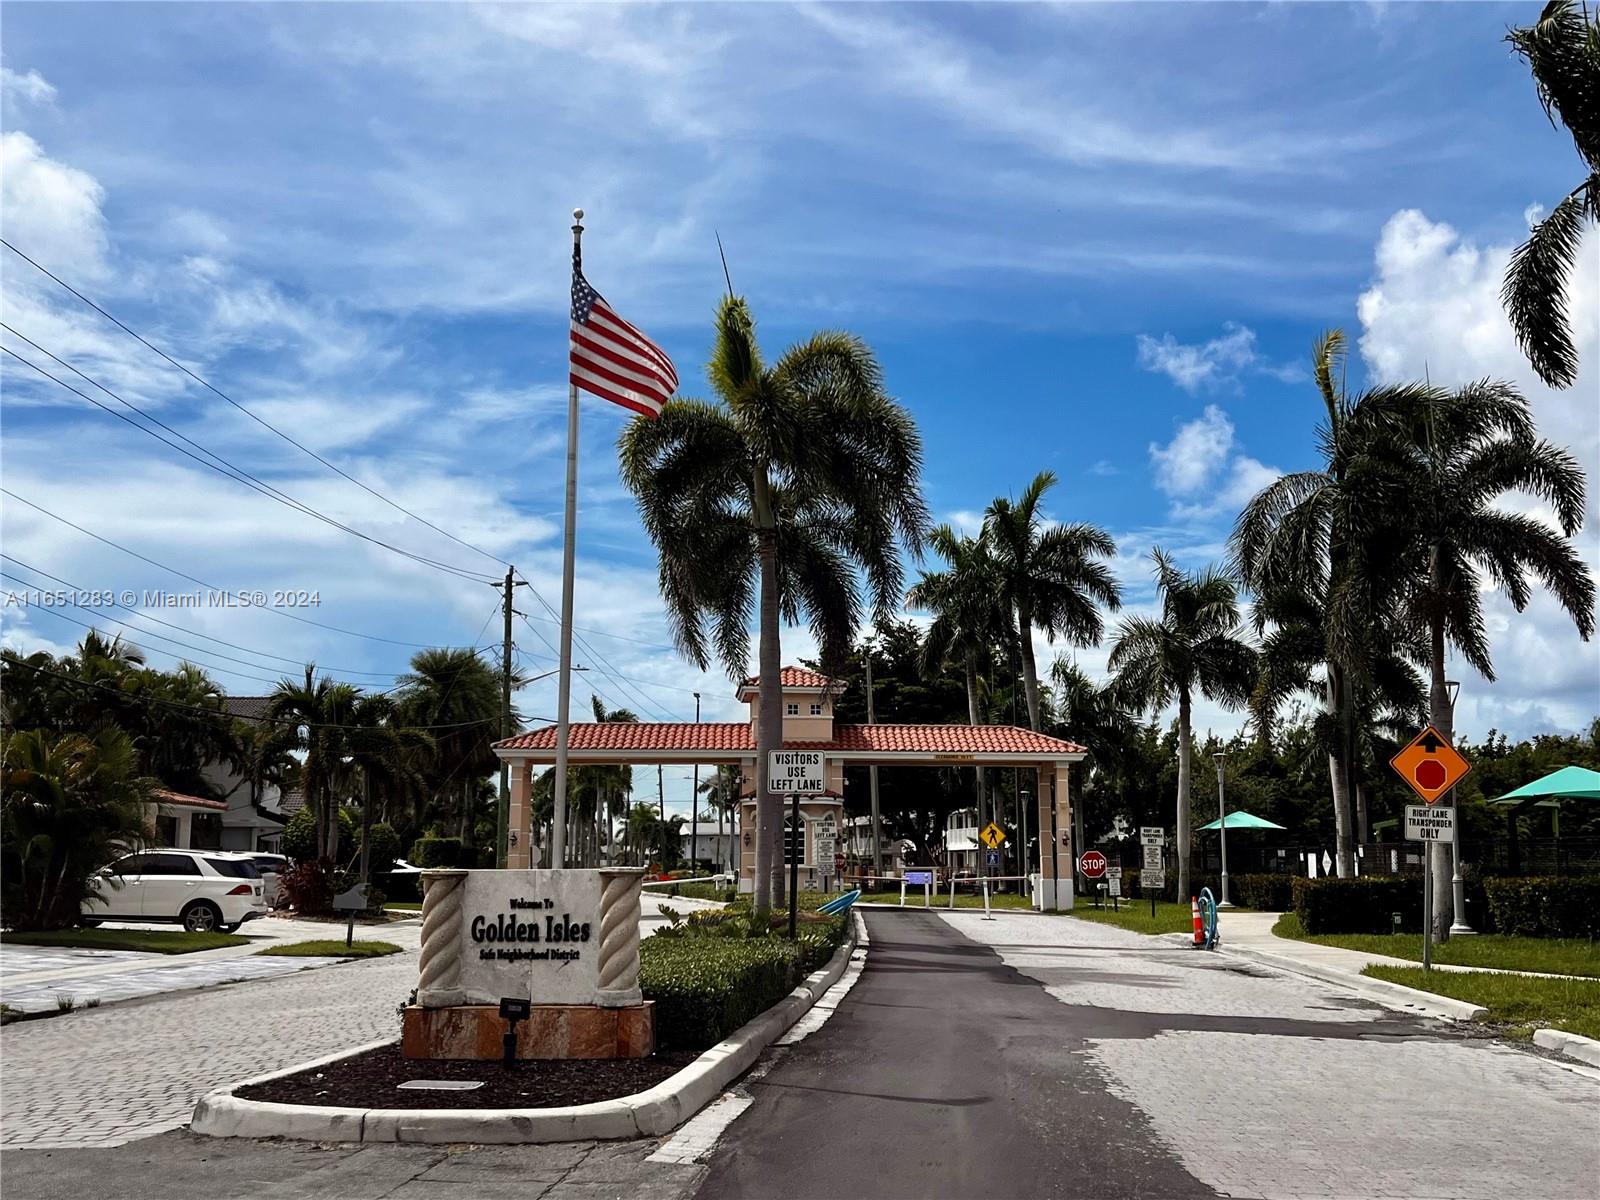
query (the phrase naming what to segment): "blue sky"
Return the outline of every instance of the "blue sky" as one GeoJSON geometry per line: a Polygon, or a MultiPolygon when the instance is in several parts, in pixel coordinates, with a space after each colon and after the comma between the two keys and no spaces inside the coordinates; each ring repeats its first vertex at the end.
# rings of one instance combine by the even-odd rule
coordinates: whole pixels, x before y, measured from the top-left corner
{"type": "MultiPolygon", "coordinates": [[[[1508,248],[1580,175],[1569,138],[1549,127],[1502,33],[1536,4],[984,6],[39,5],[7,5],[4,103],[6,236],[230,394],[371,486],[525,572],[557,603],[569,209],[585,207],[587,274],[614,306],[659,338],[696,394],[722,278],[714,231],[773,351],[818,327],[846,326],[870,341],[927,439],[926,493],[937,516],[964,524],[1045,466],[1060,474],[1050,513],[1113,531],[1134,610],[1151,600],[1142,555],[1159,542],[1193,566],[1217,558],[1238,503],[1277,472],[1314,466],[1317,401],[1303,365],[1318,330],[1341,325],[1352,337],[1351,379],[1508,377],[1526,386],[1546,433],[1596,467],[1600,252],[1590,238],[1576,295],[1585,377],[1563,395],[1538,387],[1513,347],[1493,297],[1508,248]]],[[[315,619],[404,641],[479,643],[495,636],[494,592],[366,546],[205,471],[6,359],[1,459],[6,487],[144,555],[229,587],[317,588],[315,619]]],[[[410,549],[484,572],[496,567],[317,466],[3,254],[6,322],[128,399],[311,505],[410,549]]],[[[624,412],[584,401],[579,621],[602,660],[575,692],[667,716],[736,716],[726,679],[693,671],[666,649],[650,548],[617,477],[612,449],[624,412]]],[[[1469,734],[1579,727],[1596,710],[1600,658],[1542,601],[1524,617],[1491,605],[1500,681],[1467,681],[1460,720],[1469,734]]],[[[257,650],[382,675],[403,668],[405,649],[252,612],[183,612],[177,623],[257,650]]],[[[177,581],[7,499],[5,553],[86,587],[178,587],[177,581]]],[[[8,644],[61,649],[82,631],[48,615],[6,611],[8,644]]],[[[521,622],[517,640],[539,670],[549,650],[521,622]]],[[[521,697],[532,716],[554,711],[548,682],[521,697]]],[[[232,692],[267,685],[216,671],[232,692]]]]}

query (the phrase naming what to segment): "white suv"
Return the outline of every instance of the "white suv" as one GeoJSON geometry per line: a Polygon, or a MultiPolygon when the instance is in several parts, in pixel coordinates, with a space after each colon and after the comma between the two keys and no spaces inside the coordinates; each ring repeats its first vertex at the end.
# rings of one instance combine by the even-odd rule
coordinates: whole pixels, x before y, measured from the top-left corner
{"type": "Polygon", "coordinates": [[[83,924],[94,925],[104,920],[180,923],[186,930],[234,932],[243,922],[268,915],[261,876],[249,854],[218,851],[159,849],[128,854],[102,870],[94,884],[96,895],[83,903],[83,924]]]}

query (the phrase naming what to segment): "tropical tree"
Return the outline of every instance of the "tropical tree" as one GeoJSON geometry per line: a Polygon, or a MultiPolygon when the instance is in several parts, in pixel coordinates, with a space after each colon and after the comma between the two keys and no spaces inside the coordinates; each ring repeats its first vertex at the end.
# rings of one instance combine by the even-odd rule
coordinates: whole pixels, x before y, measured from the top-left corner
{"type": "MultiPolygon", "coordinates": [[[[700,783],[699,792],[705,799],[707,810],[716,812],[717,826],[717,844],[721,844],[725,817],[731,823],[739,805],[740,769],[734,764],[718,764],[712,775],[700,783]]],[[[724,865],[732,865],[718,861],[717,866],[719,872],[724,865]]]]}
{"type": "Polygon", "coordinates": [[[1105,531],[1087,524],[1050,525],[1042,512],[1043,497],[1058,480],[1052,471],[1040,472],[1016,501],[997,497],[986,510],[983,533],[998,567],[1003,598],[1013,617],[1025,683],[1030,729],[1041,730],[1039,683],[1031,636],[1035,628],[1074,647],[1097,645],[1104,633],[1101,606],[1113,612],[1120,608],[1120,590],[1105,559],[1115,558],[1115,542],[1105,531]]]}
{"type": "Polygon", "coordinates": [[[433,766],[427,783],[441,812],[454,815],[463,849],[471,849],[475,843],[477,809],[474,802],[482,779],[496,770],[499,762],[491,750],[491,735],[499,726],[502,681],[498,673],[471,648],[429,648],[414,654],[408,671],[398,676],[395,713],[402,724],[431,730],[434,736],[433,766]]]}
{"type": "Polygon", "coordinates": [[[1585,229],[1600,221],[1600,12],[1591,17],[1587,7],[1570,0],[1549,0],[1534,25],[1511,30],[1506,39],[1529,66],[1544,110],[1553,127],[1558,120],[1566,127],[1589,174],[1531,229],[1529,239],[1512,254],[1503,284],[1502,301],[1522,349],[1541,378],[1552,387],[1568,387],[1575,381],[1579,364],[1567,313],[1568,281],[1578,256],[1585,229]]]}
{"type": "MultiPolygon", "coordinates": [[[[1085,747],[1089,754],[1077,790],[1079,802],[1073,805],[1074,823],[1079,847],[1086,846],[1086,821],[1091,804],[1127,778],[1127,768],[1134,753],[1140,733],[1138,720],[1114,685],[1097,685],[1075,661],[1059,655],[1051,665],[1050,718],[1045,728],[1085,747]]],[[[1109,815],[1104,804],[1094,803],[1099,820],[1109,815]]]]}
{"type": "MultiPolygon", "coordinates": [[[[266,714],[284,729],[293,746],[303,754],[301,781],[307,804],[317,821],[317,856],[331,861],[337,854],[339,834],[338,813],[342,799],[351,793],[352,733],[358,729],[357,718],[363,697],[355,686],[316,676],[314,664],[306,664],[303,681],[281,680],[270,697],[266,714]]],[[[358,715],[376,718],[376,712],[369,707],[358,715]]]]}
{"type": "Polygon", "coordinates": [[[1107,664],[1115,676],[1116,695],[1125,703],[1158,710],[1175,701],[1178,706],[1176,828],[1179,898],[1188,895],[1191,862],[1190,789],[1192,774],[1192,704],[1197,693],[1229,707],[1246,704],[1255,681],[1256,653],[1244,640],[1236,585],[1231,578],[1212,567],[1197,573],[1181,573],[1159,546],[1151,551],[1161,610],[1160,618],[1132,617],[1122,620],[1107,664]]]}
{"type": "MultiPolygon", "coordinates": [[[[1582,524],[1586,492],[1584,473],[1572,453],[1539,438],[1527,401],[1510,384],[1485,381],[1450,391],[1430,388],[1375,404],[1369,419],[1389,436],[1372,443],[1371,451],[1391,477],[1409,489],[1386,534],[1409,551],[1409,560],[1426,565],[1406,578],[1401,609],[1413,632],[1425,637],[1430,674],[1429,705],[1432,723],[1448,738],[1453,737],[1453,704],[1446,685],[1446,652],[1451,648],[1488,681],[1495,678],[1482,602],[1486,583],[1505,595],[1519,613],[1531,602],[1535,579],[1570,616],[1584,641],[1594,633],[1596,592],[1593,575],[1570,541],[1582,524]],[[1549,508],[1549,518],[1508,511],[1498,503],[1511,491],[1533,496],[1549,508]]],[[[1435,888],[1435,934],[1447,938],[1453,910],[1450,888],[1435,888]]],[[[1448,869],[1447,848],[1435,845],[1435,865],[1448,869]]]]}
{"type": "Polygon", "coordinates": [[[0,744],[0,886],[5,925],[18,930],[65,928],[78,922],[83,901],[91,894],[95,873],[120,851],[151,836],[145,815],[157,782],[143,775],[131,738],[122,730],[106,726],[91,734],[38,730],[6,731],[0,744]]]}
{"type": "Polygon", "coordinates": [[[756,909],[763,912],[783,897],[781,800],[766,787],[769,752],[782,744],[781,621],[809,623],[826,665],[843,661],[862,610],[861,584],[877,614],[886,616],[900,598],[902,571],[898,543],[918,552],[928,521],[920,490],[921,442],[909,413],[886,394],[878,362],[859,337],[824,331],[792,347],[770,365],[763,361],[746,301],[729,296],[720,306],[708,376],[717,401],[673,399],[655,420],[636,418],[620,436],[622,476],[637,499],[645,528],[658,549],[661,590],[679,649],[702,669],[714,652],[735,679],[746,673],[749,659],[749,618],[758,617],[756,909]]]}
{"type": "MultiPolygon", "coordinates": [[[[615,820],[626,813],[633,786],[633,768],[625,764],[580,767],[581,793],[588,798],[585,811],[581,814],[593,836],[571,844],[583,845],[587,841],[588,853],[582,860],[598,865],[602,847],[610,847],[614,842],[615,820]]],[[[597,723],[639,723],[638,714],[626,708],[608,710],[598,696],[591,696],[592,710],[597,723]]]]}
{"type": "MultiPolygon", "coordinates": [[[[922,572],[919,582],[908,591],[906,603],[934,614],[922,645],[922,662],[925,676],[936,677],[948,666],[958,666],[965,676],[969,724],[979,725],[979,663],[986,662],[996,642],[1010,642],[1009,616],[1002,591],[1002,579],[986,539],[960,536],[947,524],[930,531],[926,545],[949,565],[944,571],[922,572]]],[[[979,822],[985,821],[990,809],[986,772],[981,765],[975,768],[979,822]]]]}

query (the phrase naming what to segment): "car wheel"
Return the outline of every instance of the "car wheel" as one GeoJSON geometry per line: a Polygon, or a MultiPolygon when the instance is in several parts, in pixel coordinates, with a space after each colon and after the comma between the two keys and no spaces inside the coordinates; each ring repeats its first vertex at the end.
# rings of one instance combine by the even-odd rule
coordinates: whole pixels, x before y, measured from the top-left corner
{"type": "Polygon", "coordinates": [[[218,927],[220,931],[225,934],[233,934],[240,928],[242,923],[233,923],[229,924],[223,924],[218,927]]]}
{"type": "Polygon", "coordinates": [[[180,914],[180,919],[185,929],[191,932],[210,932],[215,930],[222,924],[222,914],[216,906],[208,901],[197,901],[185,907],[180,914]]]}

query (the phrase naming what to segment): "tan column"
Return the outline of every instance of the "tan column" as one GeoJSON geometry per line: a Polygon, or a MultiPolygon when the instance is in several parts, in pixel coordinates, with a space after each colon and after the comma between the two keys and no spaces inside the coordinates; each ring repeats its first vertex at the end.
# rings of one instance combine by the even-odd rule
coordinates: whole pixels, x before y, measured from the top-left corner
{"type": "Polygon", "coordinates": [[[507,826],[516,842],[508,845],[507,869],[527,869],[532,866],[531,805],[531,782],[534,772],[531,764],[525,761],[511,764],[510,803],[507,826]]]}
{"type": "Polygon", "coordinates": [[[1040,847],[1040,890],[1044,909],[1070,910],[1072,906],[1074,870],[1074,849],[1071,844],[1071,805],[1068,787],[1068,767],[1048,764],[1037,769],[1037,797],[1038,835],[1040,847]]]}

